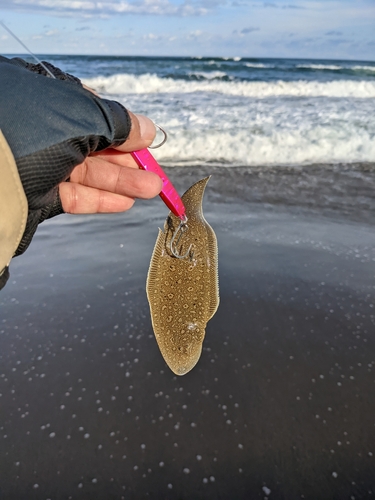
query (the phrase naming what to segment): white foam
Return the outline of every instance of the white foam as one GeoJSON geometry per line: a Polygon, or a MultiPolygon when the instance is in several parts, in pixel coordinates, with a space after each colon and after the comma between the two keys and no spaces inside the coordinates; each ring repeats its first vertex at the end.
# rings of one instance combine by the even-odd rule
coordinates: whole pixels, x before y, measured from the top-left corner
{"type": "Polygon", "coordinates": [[[325,82],[299,80],[290,82],[283,81],[269,82],[250,82],[246,81],[230,82],[214,80],[192,81],[177,80],[170,78],[161,78],[154,74],[145,74],[138,76],[130,74],[118,74],[107,77],[101,76],[84,80],[84,83],[100,92],[119,95],[132,94],[151,94],[156,93],[160,94],[177,93],[183,94],[196,92],[217,93],[234,96],[241,96],[259,98],[286,96],[309,97],[342,97],[375,98],[375,81],[359,81],[345,80],[325,82]]]}
{"type": "Polygon", "coordinates": [[[362,71],[375,71],[375,66],[363,65],[334,65],[314,64],[301,64],[296,66],[297,68],[302,69],[309,69],[335,71],[343,70],[362,71]]]}
{"type": "Polygon", "coordinates": [[[176,95],[176,100],[169,95],[165,99],[160,94],[156,100],[141,96],[134,96],[123,102],[132,109],[141,110],[163,125],[169,134],[169,140],[161,149],[153,151],[161,163],[170,165],[185,164],[200,164],[206,162],[224,165],[268,165],[310,163],[367,162],[375,162],[375,103],[373,99],[334,98],[326,97],[299,97],[254,99],[246,97],[236,97],[220,94],[195,93],[183,95],[176,95]]]}
{"type": "Polygon", "coordinates": [[[269,134],[261,135],[253,134],[246,130],[236,132],[207,130],[207,132],[182,132],[176,135],[160,149],[153,151],[159,162],[166,165],[201,164],[206,162],[228,166],[235,165],[245,166],[320,163],[329,163],[371,161],[375,162],[375,142],[369,133],[352,130],[353,134],[348,130],[343,133],[327,126],[319,125],[308,130],[298,129],[291,130],[286,128],[272,130],[269,134]]]}
{"type": "Polygon", "coordinates": [[[259,63],[247,63],[243,64],[247,67],[252,68],[276,68],[274,67],[276,66],[267,64],[259,63]]]}
{"type": "Polygon", "coordinates": [[[190,73],[189,76],[192,77],[192,76],[204,78],[208,80],[219,79],[223,78],[229,75],[222,71],[201,71],[203,72],[198,72],[190,73]]]}
{"type": "Polygon", "coordinates": [[[241,165],[272,165],[318,163],[375,162],[375,81],[368,80],[308,81],[219,81],[226,73],[214,70],[199,73],[203,81],[161,78],[154,74],[145,74],[138,76],[131,74],[119,74],[108,77],[100,76],[84,82],[103,93],[106,97],[120,101],[131,110],[148,115],[168,131],[169,141],[161,148],[154,151],[156,158],[164,165],[178,165],[210,163],[228,166],[241,165]]]}
{"type": "Polygon", "coordinates": [[[357,66],[353,66],[349,69],[355,70],[362,71],[371,71],[375,72],[375,66],[361,66],[355,65],[357,66]]]}
{"type": "Polygon", "coordinates": [[[343,67],[338,65],[333,65],[315,64],[302,64],[295,66],[300,69],[306,69],[325,70],[339,70],[343,69],[343,67]]]}

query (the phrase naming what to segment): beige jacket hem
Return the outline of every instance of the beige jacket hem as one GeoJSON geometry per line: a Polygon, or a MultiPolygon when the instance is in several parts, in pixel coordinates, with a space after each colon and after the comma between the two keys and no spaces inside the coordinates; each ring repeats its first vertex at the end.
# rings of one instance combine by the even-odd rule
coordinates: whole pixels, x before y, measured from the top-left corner
{"type": "Polygon", "coordinates": [[[27,199],[24,192],[15,161],[9,146],[3,134],[0,129],[0,276],[8,265],[14,254],[22,238],[26,225],[28,210],[27,199]]]}

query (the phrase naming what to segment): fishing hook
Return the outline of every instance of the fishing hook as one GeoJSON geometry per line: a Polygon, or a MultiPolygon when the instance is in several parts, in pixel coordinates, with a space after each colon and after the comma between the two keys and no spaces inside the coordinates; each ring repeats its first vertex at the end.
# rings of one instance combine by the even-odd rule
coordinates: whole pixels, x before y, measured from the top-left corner
{"type": "Polygon", "coordinates": [[[153,124],[162,132],[164,136],[162,140],[159,144],[155,145],[153,145],[149,146],[149,149],[156,149],[164,145],[168,138],[167,132],[159,125],[155,123],[153,124]]]}
{"type": "Polygon", "coordinates": [[[181,221],[174,233],[171,239],[170,244],[170,250],[174,257],[179,258],[177,259],[182,259],[186,258],[189,254],[191,250],[192,246],[192,243],[186,253],[184,255],[180,255],[176,250],[179,243],[182,237],[186,230],[188,230],[187,220],[188,220],[186,216],[184,216],[181,220],[181,221]],[[178,237],[178,239],[177,237],[178,233],[180,233],[178,237]],[[177,241],[175,243],[176,237],[177,241]]]}

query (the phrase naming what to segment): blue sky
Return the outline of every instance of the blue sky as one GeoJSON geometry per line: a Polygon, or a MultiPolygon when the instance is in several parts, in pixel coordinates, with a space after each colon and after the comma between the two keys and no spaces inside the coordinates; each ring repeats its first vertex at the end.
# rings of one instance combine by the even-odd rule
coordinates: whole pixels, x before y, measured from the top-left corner
{"type": "MultiPolygon", "coordinates": [[[[267,57],[300,57],[369,60],[375,60],[375,0],[273,0],[268,1],[252,0],[103,0],[99,1],[83,0],[0,0],[0,18],[37,54],[165,55],[267,57]]],[[[23,52],[0,25],[0,54],[23,52]]]]}

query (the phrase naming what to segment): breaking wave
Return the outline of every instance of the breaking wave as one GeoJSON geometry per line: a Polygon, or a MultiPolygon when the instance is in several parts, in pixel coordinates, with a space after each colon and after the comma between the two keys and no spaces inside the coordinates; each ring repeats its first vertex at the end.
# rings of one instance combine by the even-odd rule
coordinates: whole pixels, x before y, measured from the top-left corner
{"type": "Polygon", "coordinates": [[[208,76],[201,73],[201,80],[186,80],[160,77],[155,74],[144,74],[137,76],[130,74],[117,74],[106,77],[102,76],[86,79],[85,83],[101,93],[121,95],[127,94],[178,93],[182,94],[195,92],[218,93],[233,96],[241,96],[259,98],[284,96],[305,97],[332,97],[375,98],[375,81],[368,81],[342,80],[325,82],[300,80],[296,81],[278,81],[274,82],[256,81],[221,81],[216,78],[224,76],[216,72],[212,75],[208,76]]]}

